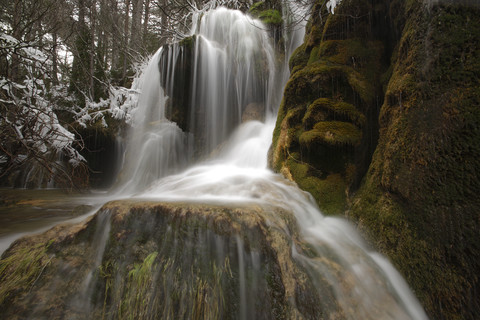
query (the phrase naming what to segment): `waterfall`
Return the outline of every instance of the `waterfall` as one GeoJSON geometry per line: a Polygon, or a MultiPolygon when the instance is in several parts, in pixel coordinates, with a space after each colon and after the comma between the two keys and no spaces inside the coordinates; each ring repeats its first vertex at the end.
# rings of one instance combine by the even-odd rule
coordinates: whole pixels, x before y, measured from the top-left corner
{"type": "Polygon", "coordinates": [[[160,48],[151,59],[141,76],[132,87],[140,92],[137,103],[137,107],[133,114],[132,127],[125,158],[125,164],[119,178],[121,185],[118,192],[125,193],[130,193],[143,187],[185,165],[187,160],[186,143],[187,137],[175,123],[168,120],[165,116],[165,107],[166,97],[163,89],[160,85],[159,60],[163,50],[160,48]]]}
{"type": "MultiPolygon", "coordinates": [[[[118,192],[124,196],[155,201],[196,203],[231,206],[254,204],[266,209],[276,207],[289,212],[295,217],[301,241],[309,248],[309,255],[293,241],[291,256],[307,273],[321,301],[324,285],[328,286],[346,318],[355,319],[427,319],[425,313],[405,282],[388,260],[369,248],[352,225],[343,219],[323,216],[311,195],[267,168],[267,157],[283,88],[289,76],[288,55],[301,43],[305,26],[300,24],[285,36],[284,47],[286,54],[283,62],[279,62],[265,26],[260,22],[238,11],[221,7],[195,15],[191,36],[179,43],[165,46],[158,50],[133,88],[140,92],[133,118],[132,129],[126,151],[124,168],[120,174],[118,192]],[[245,119],[244,114],[253,106],[258,107],[256,119],[245,119]]],[[[248,306],[255,300],[246,289],[256,287],[246,283],[247,274],[260,270],[259,253],[245,251],[242,239],[237,236],[236,243],[238,276],[239,318],[244,319],[256,316],[248,306]]],[[[294,18],[305,15],[305,9],[293,6],[284,10],[284,14],[294,18]]],[[[88,290],[91,286],[91,271],[85,281],[88,290]]],[[[157,253],[151,253],[146,260],[151,264],[157,253]]],[[[101,258],[96,258],[95,269],[99,266],[101,258]]],[[[217,241],[217,249],[224,245],[217,241]]]]}
{"type": "MultiPolygon", "coordinates": [[[[369,249],[353,226],[343,219],[323,216],[311,196],[267,168],[267,154],[272,138],[276,111],[284,84],[288,78],[287,63],[275,67],[275,53],[263,24],[238,11],[220,8],[203,13],[193,28],[190,49],[174,45],[159,50],[152,59],[141,80],[141,93],[135,115],[135,128],[128,147],[125,189],[136,197],[169,202],[175,201],[226,204],[256,203],[262,206],[275,206],[291,211],[296,218],[302,239],[312,248],[312,256],[305,255],[293,245],[292,257],[307,270],[318,291],[323,287],[315,279],[322,279],[331,286],[337,300],[347,317],[359,319],[427,319],[424,311],[402,278],[385,258],[369,249]],[[242,114],[251,103],[263,105],[264,118],[242,123],[242,114]],[[187,119],[181,127],[166,118],[167,108],[173,113],[181,100],[187,119]],[[215,150],[212,155],[202,162],[189,166],[195,153],[210,154],[215,150]],[[173,99],[180,83],[191,91],[181,93],[181,98],[173,99]],[[177,73],[179,69],[185,71],[185,63],[189,63],[191,68],[189,76],[177,73]],[[191,61],[186,61],[189,56],[187,50],[191,50],[191,61]]],[[[244,280],[243,253],[238,239],[238,251],[240,267],[240,318],[246,318],[246,296],[244,280]]],[[[284,49],[289,53],[300,44],[304,30],[298,27],[298,32],[290,34],[284,49]]],[[[291,12],[298,12],[299,8],[293,8],[291,12]]]]}

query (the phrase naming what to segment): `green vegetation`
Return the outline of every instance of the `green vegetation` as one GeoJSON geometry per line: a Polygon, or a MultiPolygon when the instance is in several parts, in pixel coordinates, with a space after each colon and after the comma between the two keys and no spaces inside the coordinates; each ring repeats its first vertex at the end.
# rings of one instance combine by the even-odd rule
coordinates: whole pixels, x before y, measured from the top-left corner
{"type": "Polygon", "coordinates": [[[142,263],[134,265],[133,269],[128,274],[128,281],[127,279],[125,298],[121,301],[120,314],[120,319],[141,319],[148,316],[148,309],[152,295],[149,294],[152,285],[154,268],[153,264],[158,254],[157,252],[153,252],[146,257],[142,263]]]}
{"type": "Polygon", "coordinates": [[[379,143],[363,185],[355,197],[350,214],[388,256],[405,276],[432,318],[465,319],[478,317],[478,309],[471,306],[470,297],[475,296],[479,286],[478,274],[480,255],[476,233],[480,228],[478,213],[480,206],[477,196],[471,191],[480,189],[480,180],[475,172],[480,166],[480,147],[475,141],[480,141],[480,130],[476,124],[480,123],[480,113],[478,106],[480,101],[479,78],[480,66],[479,62],[480,50],[473,39],[480,37],[480,23],[475,17],[479,11],[460,5],[435,5],[427,12],[419,1],[409,1],[405,8],[406,24],[392,59],[392,75],[386,89],[385,101],[380,113],[381,133],[379,143]]]}
{"type": "Polygon", "coordinates": [[[47,254],[47,250],[53,241],[52,239],[50,242],[36,244],[29,247],[19,248],[18,250],[12,249],[9,254],[0,261],[0,305],[7,304],[9,300],[14,299],[20,292],[24,292],[29,290],[33,287],[43,271],[48,265],[50,261],[47,254]]]}
{"type": "Polygon", "coordinates": [[[283,21],[281,13],[278,10],[274,9],[268,9],[259,13],[259,17],[261,21],[268,25],[281,25],[283,21]]]}
{"type": "Polygon", "coordinates": [[[281,26],[283,20],[282,15],[279,10],[273,8],[271,4],[264,1],[259,1],[261,2],[257,2],[250,6],[249,12],[252,16],[257,18],[267,25],[276,26],[276,27],[281,26]]]}
{"type": "Polygon", "coordinates": [[[360,143],[362,136],[361,131],[354,125],[348,122],[332,121],[323,121],[315,124],[314,128],[301,134],[299,139],[300,145],[304,146],[307,148],[312,148],[318,144],[343,145],[350,145],[354,146],[360,143]]]}
{"type": "Polygon", "coordinates": [[[344,119],[356,125],[360,128],[364,127],[366,124],[366,118],[364,114],[360,112],[351,104],[341,101],[335,101],[331,99],[325,98],[319,98],[309,105],[304,117],[301,122],[304,123],[306,128],[311,128],[315,123],[323,120],[327,117],[332,120],[339,119],[344,119]],[[319,119],[319,115],[322,115],[319,119]]]}
{"type": "Polygon", "coordinates": [[[304,189],[313,195],[321,209],[330,214],[342,214],[346,206],[346,194],[350,192],[354,184],[358,184],[368,165],[375,141],[377,97],[382,87],[379,80],[388,68],[383,61],[384,47],[383,39],[375,38],[372,34],[372,21],[367,18],[371,14],[372,6],[368,1],[361,1],[354,4],[344,0],[337,9],[338,14],[332,15],[327,13],[323,1],[317,1],[312,10],[311,20],[308,22],[305,41],[293,54],[289,62],[291,76],[286,86],[273,137],[273,145],[270,160],[274,169],[283,173],[286,177],[294,180],[304,189]]]}
{"type": "Polygon", "coordinates": [[[307,163],[303,163],[298,160],[299,156],[298,154],[292,154],[287,160],[287,165],[293,178],[302,189],[310,192],[316,201],[323,213],[332,215],[344,211],[346,207],[346,188],[345,179],[339,174],[331,174],[324,178],[320,178],[316,176],[317,174],[315,168],[310,167],[307,163]]]}

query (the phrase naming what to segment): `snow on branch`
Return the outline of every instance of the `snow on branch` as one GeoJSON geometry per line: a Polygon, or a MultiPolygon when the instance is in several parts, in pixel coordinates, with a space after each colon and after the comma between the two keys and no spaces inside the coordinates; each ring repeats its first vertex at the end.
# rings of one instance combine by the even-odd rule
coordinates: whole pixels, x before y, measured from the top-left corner
{"type": "Polygon", "coordinates": [[[148,65],[150,57],[144,59],[134,66],[135,71],[136,70],[134,79],[131,88],[110,85],[108,89],[109,95],[107,99],[102,99],[98,102],[93,101],[87,97],[84,99],[86,100],[85,107],[76,111],[74,116],[78,124],[85,128],[90,124],[100,121],[104,127],[108,127],[105,119],[105,115],[109,115],[113,118],[117,120],[123,121],[128,124],[132,124],[132,116],[137,106],[138,99],[140,92],[140,76],[148,65]]]}
{"type": "Polygon", "coordinates": [[[35,43],[23,42],[9,35],[0,32],[0,53],[6,56],[9,61],[15,61],[21,69],[20,78],[0,78],[0,130],[2,134],[2,140],[0,144],[0,177],[5,176],[17,169],[24,163],[30,162],[38,164],[49,172],[52,177],[61,172],[62,180],[71,180],[70,176],[57,160],[61,158],[68,160],[72,167],[76,167],[86,162],[77,149],[79,142],[75,135],[61,124],[55,112],[60,107],[56,105],[57,95],[67,91],[60,85],[54,86],[48,78],[52,62],[47,54],[37,48],[35,43]]]}
{"type": "Polygon", "coordinates": [[[341,1],[342,0],[329,0],[326,4],[327,10],[333,14],[334,14],[334,11],[336,7],[341,1]]]}

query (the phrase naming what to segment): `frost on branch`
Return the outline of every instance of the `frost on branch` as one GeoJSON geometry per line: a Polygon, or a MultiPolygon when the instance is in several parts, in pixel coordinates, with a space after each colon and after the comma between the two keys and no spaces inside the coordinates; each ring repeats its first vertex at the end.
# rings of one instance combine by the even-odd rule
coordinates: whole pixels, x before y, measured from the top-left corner
{"type": "Polygon", "coordinates": [[[7,58],[12,59],[12,55],[17,55],[22,72],[22,77],[16,81],[5,77],[0,78],[0,130],[2,137],[0,144],[0,177],[8,177],[16,172],[27,179],[37,180],[38,185],[30,185],[36,187],[49,185],[53,187],[53,180],[71,185],[71,170],[84,166],[85,160],[77,150],[79,141],[75,138],[75,134],[66,129],[60,122],[55,111],[58,107],[56,103],[56,97],[65,95],[66,89],[60,86],[47,85],[49,69],[51,62],[46,54],[35,47],[33,43],[22,42],[4,33],[0,33],[0,50],[7,58]]]}
{"type": "Polygon", "coordinates": [[[130,125],[132,124],[132,117],[137,107],[138,98],[140,93],[141,80],[140,76],[148,65],[149,58],[143,60],[134,67],[136,70],[134,79],[131,88],[127,88],[119,86],[114,86],[110,85],[108,89],[109,95],[107,99],[102,99],[98,102],[91,101],[90,99],[86,98],[85,107],[76,111],[75,116],[76,122],[81,126],[85,128],[90,124],[100,121],[104,127],[108,127],[105,119],[105,115],[109,115],[114,119],[122,121],[130,125]]]}
{"type": "Polygon", "coordinates": [[[342,0],[329,0],[326,4],[327,10],[333,14],[334,14],[334,11],[336,7],[341,1],[342,0]]]}

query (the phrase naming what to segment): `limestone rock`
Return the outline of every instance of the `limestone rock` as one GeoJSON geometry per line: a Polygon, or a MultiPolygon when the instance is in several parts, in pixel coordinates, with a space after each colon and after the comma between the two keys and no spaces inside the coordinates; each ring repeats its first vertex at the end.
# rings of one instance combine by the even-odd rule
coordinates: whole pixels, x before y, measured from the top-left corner
{"type": "MultiPolygon", "coordinates": [[[[163,203],[126,200],[108,203],[95,215],[83,223],[72,226],[58,226],[44,234],[21,239],[14,243],[0,261],[0,308],[4,317],[11,319],[35,318],[64,319],[82,319],[103,318],[112,319],[183,318],[230,319],[239,317],[269,319],[283,319],[320,318],[325,314],[341,318],[341,312],[328,286],[324,289],[320,300],[309,276],[291,257],[293,242],[301,253],[303,246],[297,238],[294,220],[290,214],[281,209],[251,205],[230,206],[183,203],[163,203]]],[[[314,283],[323,283],[321,279],[314,283]]]]}

